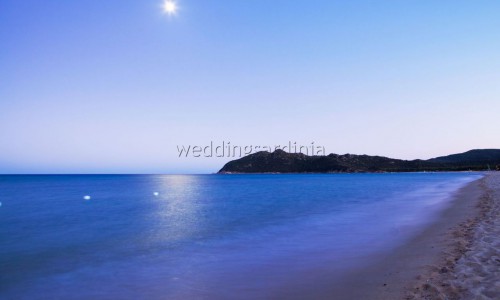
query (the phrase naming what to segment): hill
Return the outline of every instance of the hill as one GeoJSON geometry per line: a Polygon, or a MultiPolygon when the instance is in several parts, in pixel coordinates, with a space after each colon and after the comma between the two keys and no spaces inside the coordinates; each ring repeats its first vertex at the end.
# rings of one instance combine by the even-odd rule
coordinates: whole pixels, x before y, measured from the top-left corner
{"type": "Polygon", "coordinates": [[[262,151],[227,163],[218,173],[348,173],[371,172],[405,172],[428,171],[464,171],[471,170],[478,171],[498,168],[500,165],[500,150],[494,149],[485,149],[483,150],[472,150],[464,153],[451,155],[425,160],[403,160],[377,156],[344,154],[346,155],[331,154],[324,156],[309,156],[299,153],[288,153],[282,150],[277,150],[271,153],[262,151]]]}

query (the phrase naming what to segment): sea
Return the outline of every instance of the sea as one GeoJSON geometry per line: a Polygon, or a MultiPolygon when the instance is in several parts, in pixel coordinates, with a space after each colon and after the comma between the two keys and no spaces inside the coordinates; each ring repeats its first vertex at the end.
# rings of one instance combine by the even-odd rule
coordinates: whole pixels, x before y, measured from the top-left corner
{"type": "Polygon", "coordinates": [[[299,288],[303,291],[316,289],[319,281],[338,281],[351,272],[373,263],[379,255],[392,251],[425,229],[451,204],[457,191],[469,183],[482,177],[481,173],[454,173],[332,174],[194,175],[32,175],[0,176],[0,299],[280,299],[284,292],[299,288]]]}

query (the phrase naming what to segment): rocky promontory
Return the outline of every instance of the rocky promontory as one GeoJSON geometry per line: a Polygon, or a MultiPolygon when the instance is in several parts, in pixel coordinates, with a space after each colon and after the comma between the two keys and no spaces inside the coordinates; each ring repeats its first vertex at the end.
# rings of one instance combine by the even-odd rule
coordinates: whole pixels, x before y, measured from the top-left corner
{"type": "Polygon", "coordinates": [[[408,172],[431,171],[476,171],[500,169],[500,149],[478,149],[463,153],[444,156],[426,160],[403,160],[377,156],[346,154],[342,155],[334,154],[330,154],[326,156],[308,156],[301,153],[289,153],[282,150],[276,150],[272,152],[261,151],[227,163],[218,173],[342,173],[383,172],[408,172]]]}

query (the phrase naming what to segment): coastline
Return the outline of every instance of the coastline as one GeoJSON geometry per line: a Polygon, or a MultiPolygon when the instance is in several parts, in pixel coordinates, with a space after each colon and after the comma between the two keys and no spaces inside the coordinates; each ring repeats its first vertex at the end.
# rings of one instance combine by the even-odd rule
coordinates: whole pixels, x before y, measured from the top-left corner
{"type": "Polygon", "coordinates": [[[500,172],[491,172],[461,188],[453,194],[449,207],[442,211],[435,221],[427,226],[418,234],[400,246],[387,253],[374,257],[374,263],[345,274],[342,280],[333,282],[325,278],[318,278],[316,289],[291,287],[284,295],[289,299],[303,299],[307,297],[314,299],[373,299],[377,300],[400,299],[500,299],[498,283],[500,258],[499,253],[500,246],[498,238],[500,229],[498,215],[500,208],[500,172]],[[485,230],[489,230],[489,238],[484,238],[485,230]],[[486,268],[486,264],[492,264],[486,268]]]}
{"type": "Polygon", "coordinates": [[[420,276],[413,286],[407,286],[405,299],[500,299],[500,293],[500,243],[500,172],[491,172],[477,182],[481,191],[480,198],[473,200],[476,204],[473,210],[474,215],[453,228],[447,233],[445,246],[440,254],[438,263],[427,267],[426,272],[420,276]]]}
{"type": "Polygon", "coordinates": [[[452,204],[431,224],[422,232],[406,243],[380,259],[376,264],[348,276],[343,287],[333,296],[337,299],[479,299],[498,299],[500,295],[498,283],[499,273],[499,220],[498,215],[500,203],[500,173],[492,172],[460,189],[454,196],[452,204]]]}

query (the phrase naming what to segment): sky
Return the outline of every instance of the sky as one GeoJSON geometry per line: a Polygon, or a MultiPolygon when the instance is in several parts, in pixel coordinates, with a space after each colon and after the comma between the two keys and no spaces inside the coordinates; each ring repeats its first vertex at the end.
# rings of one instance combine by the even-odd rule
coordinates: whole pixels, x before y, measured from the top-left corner
{"type": "Polygon", "coordinates": [[[1,0],[0,5],[0,173],[214,173],[233,157],[179,157],[178,147],[218,144],[275,146],[291,143],[322,146],[327,153],[380,155],[403,159],[428,158],[480,148],[500,148],[500,1],[427,0],[383,1],[341,0],[291,1],[177,0],[179,9],[174,16],[162,12],[162,0],[105,0],[67,1],[1,0]]]}

